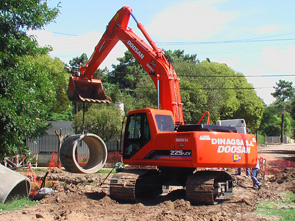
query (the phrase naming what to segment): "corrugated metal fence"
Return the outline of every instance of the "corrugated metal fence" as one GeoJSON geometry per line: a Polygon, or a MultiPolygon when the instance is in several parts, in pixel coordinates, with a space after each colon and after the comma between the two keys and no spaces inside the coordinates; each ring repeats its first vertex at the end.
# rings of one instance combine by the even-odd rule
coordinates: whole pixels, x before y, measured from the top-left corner
{"type": "MultiPolygon", "coordinates": [[[[29,148],[30,152],[33,154],[46,154],[55,152],[59,152],[58,147],[58,137],[55,135],[44,135],[46,136],[39,137],[34,141],[28,140],[27,139],[26,144],[29,148]]],[[[116,135],[113,139],[113,141],[106,142],[106,145],[109,152],[117,151],[121,151],[120,139],[120,135],[116,135]]],[[[82,151],[80,152],[87,155],[88,148],[84,141],[78,146],[78,151],[82,151]]]]}
{"type": "MultiPolygon", "coordinates": [[[[279,136],[270,136],[266,137],[266,143],[272,144],[273,143],[281,143],[281,137],[279,136]]],[[[294,143],[294,140],[292,138],[285,136],[284,135],[283,143],[294,143]]]]}
{"type": "MultiPolygon", "coordinates": [[[[39,164],[48,164],[53,156],[53,153],[59,153],[58,146],[58,137],[55,132],[56,130],[58,132],[62,131],[62,135],[73,135],[74,133],[72,127],[72,121],[67,121],[65,122],[50,122],[52,126],[47,132],[47,135],[39,137],[34,141],[26,140],[26,144],[29,149],[31,154],[38,154],[38,158],[39,164]]],[[[117,152],[121,152],[120,135],[115,135],[112,141],[106,142],[108,153],[117,152]]],[[[84,159],[89,157],[89,149],[85,142],[82,141],[78,148],[77,147],[78,153],[78,159],[84,159]]]]}
{"type": "MultiPolygon", "coordinates": [[[[27,146],[29,147],[31,155],[32,154],[37,154],[37,159],[39,167],[40,166],[48,166],[54,157],[54,159],[57,162],[56,154],[54,153],[58,153],[58,137],[53,135],[45,135],[47,136],[38,137],[38,139],[37,140],[33,142],[29,140],[27,140],[27,146]]],[[[115,139],[112,141],[106,142],[106,144],[108,152],[108,161],[109,163],[118,162],[120,158],[120,155],[118,155],[121,151],[121,146],[120,141],[119,139],[115,139]]],[[[78,146],[77,151],[77,159],[79,163],[87,162],[89,158],[89,149],[86,143],[82,141],[80,145],[78,146]]],[[[118,134],[116,137],[120,137],[118,134]]]]}

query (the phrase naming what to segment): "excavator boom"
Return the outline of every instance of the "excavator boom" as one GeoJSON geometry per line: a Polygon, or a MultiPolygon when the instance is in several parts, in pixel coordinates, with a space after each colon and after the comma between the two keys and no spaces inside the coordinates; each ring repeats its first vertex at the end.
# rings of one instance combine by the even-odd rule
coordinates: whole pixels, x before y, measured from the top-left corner
{"type": "Polygon", "coordinates": [[[119,39],[118,36],[113,33],[116,29],[117,26],[126,28],[129,20],[130,14],[130,9],[126,7],[121,9],[112,19],[108,25],[106,30],[98,44],[96,45],[95,50],[91,57],[85,66],[80,66],[80,76],[77,77],[73,76],[70,79],[69,83],[68,96],[71,101],[80,102],[105,103],[109,103],[111,99],[106,95],[103,89],[102,84],[100,79],[94,79],[93,75],[99,66],[117,43],[119,39]]]}
{"type": "Polygon", "coordinates": [[[181,99],[179,85],[179,80],[171,64],[167,60],[162,50],[157,47],[148,34],[141,23],[138,22],[132,14],[132,8],[125,6],[119,10],[111,20],[108,25],[105,32],[95,48],[95,50],[91,57],[85,66],[80,68],[81,73],[79,77],[73,77],[70,79],[69,96],[70,100],[79,101],[102,102],[108,102],[109,98],[105,95],[100,81],[96,79],[93,79],[93,75],[99,66],[117,43],[118,41],[122,42],[139,62],[153,80],[158,92],[158,108],[161,109],[170,110],[173,114],[176,124],[180,125],[184,124],[181,99]],[[143,34],[148,42],[148,43],[145,42],[134,33],[131,28],[127,27],[131,15],[135,19],[137,26],[143,34]]]}

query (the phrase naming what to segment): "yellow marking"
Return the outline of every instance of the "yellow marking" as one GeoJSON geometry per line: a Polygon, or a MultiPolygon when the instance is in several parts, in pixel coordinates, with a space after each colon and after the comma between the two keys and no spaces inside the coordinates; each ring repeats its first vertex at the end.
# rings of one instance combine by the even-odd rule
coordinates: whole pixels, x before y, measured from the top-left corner
{"type": "Polygon", "coordinates": [[[118,18],[119,16],[119,13],[116,13],[116,14],[114,17],[115,22],[118,18]]]}

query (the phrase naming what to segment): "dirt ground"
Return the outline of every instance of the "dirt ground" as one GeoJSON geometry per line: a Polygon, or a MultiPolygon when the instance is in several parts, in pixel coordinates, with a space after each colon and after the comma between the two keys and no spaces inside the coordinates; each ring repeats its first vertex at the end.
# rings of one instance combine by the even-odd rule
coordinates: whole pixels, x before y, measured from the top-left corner
{"type": "MultiPolygon", "coordinates": [[[[24,208],[18,211],[8,212],[9,211],[0,212],[0,220],[36,220],[36,219],[49,220],[142,220],[207,220],[276,220],[278,217],[266,217],[253,213],[257,205],[259,200],[271,200],[275,201],[281,199],[281,193],[287,191],[291,191],[295,192],[295,145],[280,145],[276,146],[267,146],[259,148],[259,156],[267,159],[266,176],[259,176],[264,186],[259,190],[253,189],[251,178],[245,176],[244,170],[241,176],[236,175],[235,169],[228,171],[233,174],[235,187],[233,195],[224,200],[220,201],[215,205],[203,206],[196,206],[185,200],[184,190],[179,188],[171,188],[169,193],[152,199],[141,199],[137,204],[120,204],[110,198],[108,189],[109,179],[101,186],[99,186],[108,174],[93,174],[89,175],[81,174],[73,174],[56,168],[50,169],[47,179],[53,181],[52,193],[39,201],[35,206],[24,208]]],[[[41,178],[44,174],[39,175],[41,178]]]]}

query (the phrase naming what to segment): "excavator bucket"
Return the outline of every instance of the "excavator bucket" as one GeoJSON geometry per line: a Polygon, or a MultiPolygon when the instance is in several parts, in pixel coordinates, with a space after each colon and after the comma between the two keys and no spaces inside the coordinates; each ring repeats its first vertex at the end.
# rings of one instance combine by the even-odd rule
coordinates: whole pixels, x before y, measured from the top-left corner
{"type": "Polygon", "coordinates": [[[97,79],[87,80],[72,76],[69,81],[68,96],[69,100],[76,102],[80,102],[101,103],[110,103],[111,99],[105,93],[102,86],[101,80],[97,79]]]}

